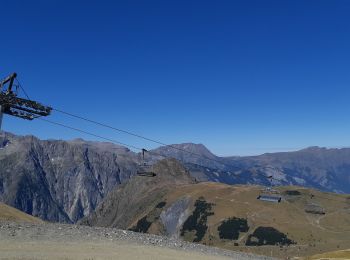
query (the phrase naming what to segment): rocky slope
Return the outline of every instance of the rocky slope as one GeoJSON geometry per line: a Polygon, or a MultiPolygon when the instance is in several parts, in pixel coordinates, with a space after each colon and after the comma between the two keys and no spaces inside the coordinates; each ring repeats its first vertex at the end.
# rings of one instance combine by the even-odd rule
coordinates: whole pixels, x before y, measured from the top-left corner
{"type": "Polygon", "coordinates": [[[169,159],[165,160],[162,160],[153,165],[151,171],[157,174],[155,177],[136,176],[132,178],[126,183],[117,187],[114,191],[110,192],[104,200],[91,215],[81,220],[81,224],[96,226],[110,227],[114,227],[126,229],[133,224],[134,221],[140,217],[144,212],[157,207],[161,209],[163,204],[159,204],[162,200],[162,196],[178,185],[195,183],[189,172],[177,161],[173,159],[169,159]]]}
{"type": "Polygon", "coordinates": [[[135,154],[123,147],[106,143],[86,142],[82,140],[64,141],[50,140],[42,141],[32,136],[21,137],[6,133],[1,133],[0,138],[0,200],[27,213],[49,221],[74,222],[92,212],[102,200],[115,186],[125,182],[135,173],[137,158],[135,154]]]}

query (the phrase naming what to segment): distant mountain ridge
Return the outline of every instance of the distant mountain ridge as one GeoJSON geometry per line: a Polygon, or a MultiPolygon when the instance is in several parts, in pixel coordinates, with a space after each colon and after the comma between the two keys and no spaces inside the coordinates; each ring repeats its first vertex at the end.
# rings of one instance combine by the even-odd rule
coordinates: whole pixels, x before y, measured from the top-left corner
{"type": "MultiPolygon", "coordinates": [[[[158,153],[162,153],[168,157],[175,158],[186,164],[189,170],[203,181],[211,181],[222,182],[230,184],[240,183],[257,184],[263,184],[268,185],[267,176],[273,176],[274,180],[273,185],[299,185],[317,188],[326,191],[330,191],[340,193],[350,193],[350,148],[329,149],[315,146],[292,152],[267,153],[257,156],[235,157],[219,157],[214,155],[207,149],[203,149],[202,145],[198,145],[192,144],[191,151],[195,151],[196,154],[203,155],[202,157],[167,147],[161,147],[154,150],[158,153]],[[201,151],[205,151],[204,155],[201,151]]],[[[185,147],[180,144],[179,147],[185,147]]]]}

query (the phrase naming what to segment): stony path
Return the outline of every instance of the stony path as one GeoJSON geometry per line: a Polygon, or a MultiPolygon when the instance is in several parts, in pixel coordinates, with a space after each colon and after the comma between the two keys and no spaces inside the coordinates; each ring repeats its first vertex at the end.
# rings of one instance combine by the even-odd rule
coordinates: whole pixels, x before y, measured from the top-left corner
{"type": "Polygon", "coordinates": [[[117,229],[57,224],[36,224],[20,223],[0,222],[0,259],[60,259],[64,260],[71,259],[126,259],[130,260],[135,259],[199,259],[203,260],[210,259],[225,259],[252,260],[273,259],[268,257],[252,255],[215,248],[197,244],[189,243],[165,237],[153,235],[136,233],[117,229]]]}

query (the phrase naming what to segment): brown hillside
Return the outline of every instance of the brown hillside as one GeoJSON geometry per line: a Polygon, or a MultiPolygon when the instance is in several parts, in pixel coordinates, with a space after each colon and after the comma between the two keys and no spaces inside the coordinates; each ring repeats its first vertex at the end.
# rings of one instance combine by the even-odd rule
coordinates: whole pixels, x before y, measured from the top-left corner
{"type": "Polygon", "coordinates": [[[24,222],[39,223],[43,222],[43,221],[37,218],[27,214],[21,211],[2,203],[0,203],[0,221],[7,221],[24,222]]]}
{"type": "Polygon", "coordinates": [[[281,203],[264,202],[256,199],[262,187],[254,186],[231,186],[223,184],[213,183],[200,183],[200,184],[178,187],[167,194],[166,198],[168,205],[173,203],[181,197],[185,196],[189,196],[193,202],[202,196],[208,203],[213,203],[212,212],[215,213],[207,218],[207,223],[208,229],[201,243],[217,246],[228,249],[232,249],[258,253],[283,257],[290,256],[307,255],[334,250],[338,248],[349,248],[350,244],[350,201],[346,195],[340,195],[329,193],[324,193],[314,190],[298,187],[284,187],[278,188],[282,195],[283,199],[281,203]],[[283,233],[290,239],[297,243],[287,246],[245,246],[245,242],[257,227],[272,227],[283,233]],[[249,232],[240,232],[238,240],[230,240],[220,239],[218,229],[222,222],[232,217],[246,219],[249,227],[249,232]],[[314,204],[322,206],[326,213],[325,215],[314,214],[305,212],[306,207],[310,204],[314,204]],[[299,191],[301,195],[295,196],[285,195],[286,190],[299,191]]]}
{"type": "MultiPolygon", "coordinates": [[[[256,200],[262,188],[258,186],[229,185],[217,183],[193,183],[188,179],[184,182],[173,183],[167,174],[158,179],[135,177],[132,181],[118,189],[109,196],[94,214],[85,220],[84,224],[103,226],[114,226],[144,232],[178,237],[179,236],[186,240],[233,250],[238,250],[267,255],[283,257],[296,256],[306,256],[329,251],[350,248],[350,200],[347,195],[340,195],[332,193],[325,193],[310,189],[298,187],[277,187],[283,198],[281,203],[273,203],[256,200]],[[220,238],[219,226],[231,218],[245,222],[249,230],[239,231],[237,239],[224,239],[220,238]],[[258,230],[263,230],[264,236],[269,230],[284,237],[285,244],[278,242],[273,245],[247,246],[247,241],[256,242],[258,230]],[[324,210],[326,214],[316,214],[305,211],[311,205],[316,205],[324,210]],[[193,221],[197,212],[198,217],[197,222],[193,221]],[[183,230],[185,224],[189,230],[183,230]]],[[[166,165],[170,167],[169,162],[162,162],[166,165]]]]}

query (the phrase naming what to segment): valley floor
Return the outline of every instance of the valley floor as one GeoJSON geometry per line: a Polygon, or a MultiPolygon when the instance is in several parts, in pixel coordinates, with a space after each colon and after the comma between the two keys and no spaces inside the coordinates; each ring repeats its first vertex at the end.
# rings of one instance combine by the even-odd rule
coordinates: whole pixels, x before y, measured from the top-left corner
{"type": "Polygon", "coordinates": [[[84,259],[94,260],[101,259],[126,259],[130,260],[137,259],[199,259],[203,260],[216,259],[258,260],[271,258],[230,251],[194,244],[159,236],[144,234],[109,228],[99,228],[83,226],[55,224],[38,224],[24,223],[0,222],[0,259],[16,260],[49,259],[57,260],[84,259]]]}

